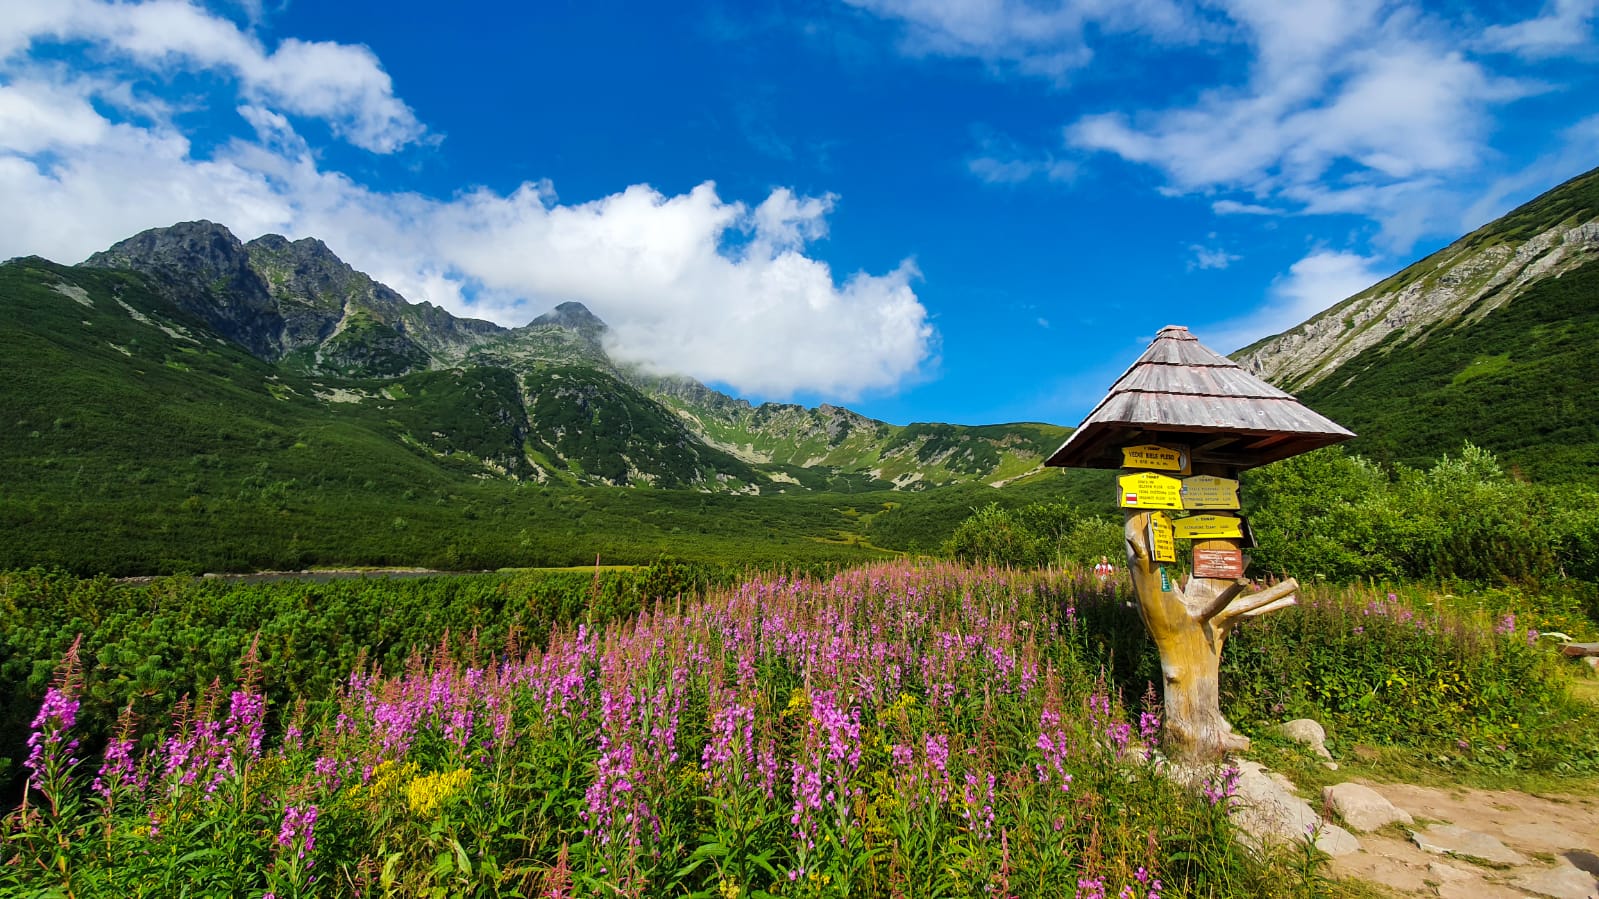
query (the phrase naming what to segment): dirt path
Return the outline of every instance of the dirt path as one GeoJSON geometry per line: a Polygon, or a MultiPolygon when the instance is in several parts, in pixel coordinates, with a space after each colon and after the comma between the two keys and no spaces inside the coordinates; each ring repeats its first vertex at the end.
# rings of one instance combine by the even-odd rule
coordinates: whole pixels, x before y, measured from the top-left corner
{"type": "MultiPolygon", "coordinates": [[[[1545,896],[1580,899],[1599,895],[1599,796],[1543,796],[1514,792],[1375,783],[1358,780],[1416,818],[1415,826],[1392,825],[1372,833],[1357,834],[1362,850],[1333,860],[1332,875],[1374,882],[1400,896],[1435,896],[1453,899],[1495,899],[1499,897],[1545,896]],[[1420,832],[1424,841],[1442,845],[1460,834],[1447,825],[1496,839],[1508,851],[1497,865],[1469,856],[1465,849],[1450,854],[1420,849],[1411,832],[1420,832]]],[[[1477,849],[1497,855],[1490,842],[1477,849]]]]}

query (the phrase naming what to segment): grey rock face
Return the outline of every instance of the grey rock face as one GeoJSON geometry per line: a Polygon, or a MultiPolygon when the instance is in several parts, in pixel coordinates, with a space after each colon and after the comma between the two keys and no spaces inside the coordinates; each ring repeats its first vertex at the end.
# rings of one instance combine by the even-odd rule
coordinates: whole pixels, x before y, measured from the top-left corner
{"type": "Polygon", "coordinates": [[[223,226],[207,221],[194,221],[142,232],[90,257],[82,264],[89,267],[130,269],[144,274],[156,282],[179,308],[202,319],[227,338],[238,343],[260,358],[274,359],[281,355],[283,320],[264,280],[249,266],[249,256],[243,244],[223,226]]]}
{"type": "Polygon", "coordinates": [[[1357,839],[1341,827],[1323,822],[1307,802],[1294,794],[1291,782],[1266,770],[1256,762],[1242,761],[1238,765],[1240,771],[1234,805],[1231,816],[1235,824],[1258,841],[1293,842],[1306,839],[1314,834],[1316,847],[1334,857],[1359,851],[1361,847],[1357,839]]]}
{"type": "Polygon", "coordinates": [[[1599,894],[1599,882],[1590,874],[1562,860],[1553,868],[1521,872],[1512,878],[1511,883],[1518,888],[1530,893],[1555,899],[1592,899],[1599,894]]]}
{"type": "Polygon", "coordinates": [[[1308,747],[1320,757],[1331,761],[1332,756],[1324,744],[1326,737],[1324,728],[1313,719],[1296,719],[1277,726],[1274,730],[1287,738],[1308,747]]]}
{"type": "Polygon", "coordinates": [[[459,318],[429,304],[413,305],[398,293],[349,266],[317,238],[290,241],[279,235],[266,235],[243,244],[225,227],[206,220],[148,230],[89,257],[84,266],[130,269],[152,277],[174,303],[264,360],[275,361],[297,351],[311,351],[315,368],[325,362],[333,371],[388,376],[459,360],[468,350],[506,330],[490,322],[459,318]],[[354,316],[382,327],[357,332],[337,341],[354,316]],[[374,346],[357,345],[370,336],[374,346]]]}

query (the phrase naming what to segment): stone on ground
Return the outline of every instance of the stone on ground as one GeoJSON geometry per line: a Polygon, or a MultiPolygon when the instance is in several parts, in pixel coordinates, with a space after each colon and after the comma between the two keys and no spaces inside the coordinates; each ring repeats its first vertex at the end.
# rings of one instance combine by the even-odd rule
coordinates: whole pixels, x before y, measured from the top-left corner
{"type": "Polygon", "coordinates": [[[1326,733],[1323,727],[1315,720],[1306,718],[1293,720],[1280,725],[1274,730],[1283,736],[1295,742],[1305,745],[1322,758],[1331,760],[1332,756],[1325,746],[1326,733]]]}
{"type": "Polygon", "coordinates": [[[1529,860],[1490,835],[1451,825],[1434,824],[1422,830],[1411,832],[1412,838],[1418,847],[1426,851],[1472,859],[1478,859],[1492,864],[1508,866],[1518,866],[1527,864],[1529,860]]]}
{"type": "Polygon", "coordinates": [[[1325,788],[1323,792],[1324,801],[1335,811],[1348,827],[1357,832],[1369,832],[1394,823],[1413,824],[1413,818],[1408,812],[1395,806],[1373,789],[1357,783],[1347,782],[1325,788]]]}
{"type": "Polygon", "coordinates": [[[1340,826],[1325,823],[1306,801],[1294,794],[1292,784],[1280,775],[1267,771],[1258,763],[1246,760],[1238,762],[1239,774],[1236,794],[1231,814],[1234,823],[1258,842],[1294,843],[1314,833],[1317,848],[1334,857],[1360,851],[1359,841],[1340,826]]]}
{"type": "Polygon", "coordinates": [[[1517,872],[1510,881],[1514,886],[1528,892],[1557,899],[1591,899],[1599,894],[1599,882],[1590,874],[1563,860],[1554,867],[1517,872]]]}

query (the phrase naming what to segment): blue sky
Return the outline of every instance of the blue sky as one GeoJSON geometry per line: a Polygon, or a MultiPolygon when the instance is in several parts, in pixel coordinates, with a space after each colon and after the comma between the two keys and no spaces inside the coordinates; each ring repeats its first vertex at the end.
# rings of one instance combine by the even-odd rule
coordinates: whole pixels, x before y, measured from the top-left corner
{"type": "Polygon", "coordinates": [[[144,228],[209,217],[247,240],[266,232],[319,237],[346,260],[413,299],[516,326],[569,298],[582,301],[612,324],[616,356],[693,376],[750,399],[840,403],[891,422],[1039,420],[1074,425],[1163,324],[1181,323],[1221,352],[1289,327],[1599,161],[1598,0],[1555,0],[1546,4],[1121,0],[850,0],[846,2],[445,4],[0,0],[0,258],[33,253],[70,263],[144,228]]]}

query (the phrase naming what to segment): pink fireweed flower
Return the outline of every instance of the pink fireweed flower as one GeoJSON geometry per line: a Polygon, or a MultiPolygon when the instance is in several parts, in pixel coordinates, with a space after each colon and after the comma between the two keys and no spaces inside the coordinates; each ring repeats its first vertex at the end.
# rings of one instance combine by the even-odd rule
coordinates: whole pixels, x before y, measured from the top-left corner
{"type": "Polygon", "coordinates": [[[69,739],[69,733],[75,724],[81,701],[73,694],[71,683],[64,683],[62,689],[52,685],[47,690],[41,707],[32,721],[30,735],[27,740],[29,754],[23,765],[29,770],[28,785],[35,789],[45,790],[49,786],[47,782],[55,773],[65,779],[66,773],[80,762],[73,755],[79,746],[77,738],[69,739]]]}
{"type": "MultiPolygon", "coordinates": [[[[735,789],[751,779],[754,760],[754,735],[755,709],[732,700],[714,711],[710,738],[702,753],[702,767],[713,785],[724,790],[735,789]]],[[[721,699],[713,693],[713,702],[721,699]]]]}
{"type": "Polygon", "coordinates": [[[1233,765],[1229,765],[1213,776],[1207,776],[1202,785],[1202,793],[1211,806],[1222,805],[1229,799],[1236,795],[1238,781],[1241,774],[1240,769],[1233,765]]]}
{"type": "Polygon", "coordinates": [[[992,838],[995,819],[994,801],[995,797],[996,777],[992,773],[986,774],[986,794],[982,789],[983,784],[977,773],[968,770],[964,776],[961,813],[970,832],[985,840],[992,838]]]}
{"type": "Polygon", "coordinates": [[[321,756],[316,759],[313,766],[314,773],[322,782],[325,789],[330,792],[337,791],[342,781],[339,771],[338,761],[332,757],[321,756]]]}
{"type": "Polygon", "coordinates": [[[1036,745],[1043,756],[1043,761],[1034,766],[1040,784],[1058,783],[1062,793],[1069,792],[1072,776],[1065,767],[1069,742],[1058,713],[1046,708],[1041,711],[1040,730],[1036,745]]]}
{"type": "Polygon", "coordinates": [[[112,738],[106,747],[101,767],[92,785],[93,791],[104,798],[109,798],[114,788],[123,783],[136,782],[136,769],[133,756],[136,741],[125,737],[112,738]]]}
{"type": "Polygon", "coordinates": [[[302,860],[315,851],[315,826],[318,815],[318,808],[314,805],[298,806],[290,805],[285,808],[284,816],[276,842],[280,849],[294,851],[297,858],[302,860]]]}

